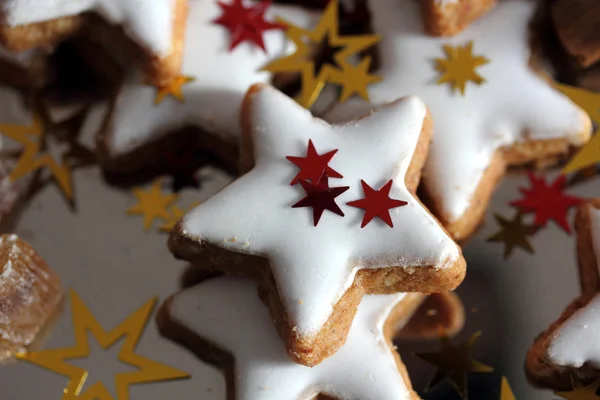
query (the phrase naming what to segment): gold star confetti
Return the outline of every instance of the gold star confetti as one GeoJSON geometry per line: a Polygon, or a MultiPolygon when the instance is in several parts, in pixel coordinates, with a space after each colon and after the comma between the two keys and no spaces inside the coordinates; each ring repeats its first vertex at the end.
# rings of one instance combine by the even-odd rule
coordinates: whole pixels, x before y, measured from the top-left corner
{"type": "MultiPolygon", "coordinates": [[[[183,92],[183,86],[190,83],[195,81],[195,78],[190,76],[179,75],[163,85],[159,86],[152,85],[156,88],[157,93],[155,99],[155,104],[158,105],[162,103],[167,96],[171,96],[183,103],[185,99],[183,92]]],[[[146,82],[148,84],[150,83],[146,82]]]]}
{"type": "Polygon", "coordinates": [[[559,392],[554,393],[564,399],[571,400],[596,400],[600,398],[597,394],[600,387],[600,380],[597,381],[586,386],[580,382],[576,380],[572,379],[573,388],[571,391],[559,392]]]}
{"type": "Polygon", "coordinates": [[[180,219],[188,212],[199,205],[201,202],[196,202],[190,206],[187,210],[180,209],[177,205],[173,205],[170,210],[169,217],[165,223],[158,228],[162,232],[169,233],[180,219]]]}
{"type": "Polygon", "coordinates": [[[517,246],[532,254],[534,253],[534,249],[529,241],[529,237],[533,236],[538,230],[537,226],[527,225],[522,221],[523,216],[521,213],[517,213],[512,221],[507,219],[497,214],[493,216],[501,227],[501,230],[489,238],[488,239],[489,242],[499,242],[504,243],[505,246],[504,255],[505,260],[517,246]]]}
{"type": "Polygon", "coordinates": [[[133,194],[138,198],[138,203],[134,206],[127,210],[127,214],[140,214],[144,216],[144,228],[147,232],[151,228],[152,224],[155,219],[161,219],[167,222],[171,217],[167,209],[167,208],[178,199],[178,196],[174,194],[167,194],[162,192],[160,179],[157,179],[152,185],[148,191],[141,188],[133,188],[133,194]]]}
{"type": "Polygon", "coordinates": [[[449,83],[453,90],[458,90],[464,95],[467,82],[471,81],[478,85],[484,84],[485,79],[477,73],[475,69],[490,62],[485,56],[473,56],[473,42],[470,42],[463,46],[458,46],[444,45],[443,48],[447,58],[443,59],[439,58],[435,60],[435,69],[442,74],[436,83],[440,85],[449,83]]]}
{"type": "Polygon", "coordinates": [[[455,347],[447,336],[443,336],[441,340],[442,349],[435,353],[421,353],[416,356],[438,367],[435,374],[427,386],[426,392],[429,392],[443,382],[449,380],[452,385],[463,398],[467,398],[468,393],[467,376],[470,373],[482,373],[493,372],[493,368],[483,364],[473,359],[470,353],[477,339],[481,336],[481,332],[476,332],[465,342],[455,347]]]}
{"type": "Polygon", "coordinates": [[[349,60],[355,55],[377,43],[381,38],[376,35],[362,35],[340,36],[338,29],[338,0],[332,0],[326,8],[318,25],[312,32],[291,24],[283,20],[278,20],[278,22],[287,26],[286,34],[289,40],[295,44],[296,50],[294,54],[275,60],[262,69],[273,73],[290,72],[300,73],[302,85],[301,91],[296,100],[306,108],[310,108],[316,101],[326,83],[331,83],[341,85],[348,98],[353,93],[357,93],[368,101],[368,96],[365,89],[370,83],[378,82],[380,78],[368,74],[367,69],[370,65],[370,59],[361,61],[358,66],[354,66],[349,60]],[[313,48],[312,44],[325,43],[329,47],[335,50],[331,61],[317,68],[315,61],[311,59],[313,48]]]}
{"type": "Polygon", "coordinates": [[[507,378],[503,375],[501,383],[501,387],[500,400],[516,400],[514,394],[510,385],[507,378]]]}
{"type": "MultiPolygon", "coordinates": [[[[554,86],[590,115],[591,119],[596,125],[600,125],[600,94],[588,91],[584,89],[556,83],[554,86]]],[[[565,167],[561,173],[565,174],[578,171],[586,167],[600,163],[600,132],[597,131],[592,138],[570,161],[565,167]]]]}
{"type": "Polygon", "coordinates": [[[75,292],[71,291],[72,318],[76,343],[73,347],[67,348],[17,354],[17,358],[47,369],[69,378],[69,382],[63,391],[63,399],[73,399],[77,398],[86,399],[109,400],[113,399],[102,382],[98,382],[81,394],[89,373],[87,370],[65,362],[70,359],[88,357],[90,352],[88,340],[88,332],[95,337],[98,343],[105,349],[109,348],[121,339],[125,339],[119,354],[119,360],[138,369],[132,372],[120,373],[115,376],[116,400],[129,400],[129,386],[133,384],[145,383],[187,378],[189,374],[138,355],[134,352],[156,303],[156,299],[150,300],[113,330],[107,333],[99,324],[80,298],[75,292]]]}

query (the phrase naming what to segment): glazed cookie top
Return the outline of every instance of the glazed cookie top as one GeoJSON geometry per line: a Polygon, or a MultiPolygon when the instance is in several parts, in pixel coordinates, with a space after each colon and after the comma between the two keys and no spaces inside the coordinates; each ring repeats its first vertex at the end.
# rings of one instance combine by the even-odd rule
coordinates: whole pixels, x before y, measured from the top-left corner
{"type": "Polygon", "coordinates": [[[167,54],[171,49],[175,7],[177,0],[153,0],[149,1],[131,0],[3,0],[1,7],[4,21],[11,27],[46,21],[62,17],[71,16],[90,11],[98,13],[110,23],[123,25],[128,35],[151,50],[161,55],[167,54]]]}
{"type": "MultiPolygon", "coordinates": [[[[382,36],[379,46],[380,68],[376,73],[384,78],[381,83],[369,86],[369,96],[373,104],[382,104],[408,94],[421,97],[430,109],[434,122],[433,140],[424,173],[424,183],[429,193],[437,202],[449,222],[457,221],[466,211],[485,171],[492,162],[496,151],[506,146],[530,140],[565,139],[574,144],[583,144],[589,132],[589,120],[585,114],[529,67],[528,24],[536,3],[525,0],[504,0],[491,12],[476,21],[461,33],[450,38],[431,37],[424,33],[418,0],[368,0],[374,32],[382,36]],[[462,46],[473,41],[473,54],[485,56],[490,61],[475,70],[486,80],[480,87],[469,83],[463,96],[458,92],[452,92],[449,86],[435,84],[440,75],[435,69],[433,60],[445,57],[443,45],[462,46]]],[[[337,106],[324,118],[334,122],[347,120],[360,115],[371,106],[356,99],[337,106]]]]}
{"type": "Polygon", "coordinates": [[[186,215],[180,224],[181,234],[195,240],[201,240],[238,253],[264,256],[269,260],[282,303],[299,336],[310,336],[318,333],[333,311],[333,307],[352,284],[357,270],[396,267],[408,270],[434,266],[431,273],[454,265],[461,257],[459,248],[406,188],[404,180],[419,139],[427,112],[425,104],[416,97],[405,98],[386,106],[364,118],[344,125],[334,126],[314,117],[296,102],[272,87],[252,88],[246,101],[245,120],[254,144],[255,167],[250,171],[186,215]],[[311,208],[291,208],[306,195],[300,184],[290,186],[299,170],[286,156],[304,156],[310,139],[320,155],[338,149],[329,166],[344,177],[328,180],[331,187],[350,187],[334,200],[343,209],[344,217],[330,213],[324,213],[315,227],[311,208]],[[361,228],[364,211],[346,204],[364,197],[361,180],[377,189],[393,179],[389,197],[407,202],[406,206],[389,209],[393,229],[377,218],[361,228]]]}
{"type": "Polygon", "coordinates": [[[236,400],[298,400],[302,398],[311,398],[321,392],[343,399],[410,400],[410,394],[398,370],[395,358],[384,337],[383,327],[391,311],[404,298],[404,294],[365,296],[362,300],[345,344],[338,352],[313,368],[294,363],[288,356],[285,348],[272,324],[268,311],[257,295],[256,287],[251,281],[240,278],[224,277],[206,281],[175,296],[170,307],[170,317],[176,323],[196,334],[201,338],[232,354],[234,358],[234,378],[235,396],[236,400]]]}
{"type": "MultiPolygon", "coordinates": [[[[239,112],[246,90],[254,83],[268,83],[273,74],[259,70],[270,61],[280,56],[291,47],[283,32],[278,30],[267,31],[264,36],[266,52],[249,43],[243,43],[229,52],[230,35],[226,28],[212,22],[220,15],[221,11],[216,0],[197,0],[190,2],[182,74],[195,79],[182,87],[183,102],[167,96],[161,104],[155,104],[156,89],[143,83],[143,77],[135,77],[125,84],[119,96],[110,128],[108,146],[113,155],[124,154],[160,136],[188,126],[197,126],[209,133],[217,135],[229,141],[237,141],[240,136],[239,112]]],[[[271,22],[278,16],[299,26],[308,27],[318,20],[318,14],[296,7],[271,5],[265,17],[271,22]]]]}
{"type": "MultiPolygon", "coordinates": [[[[552,340],[548,350],[548,354],[551,360],[562,366],[582,367],[584,363],[589,363],[596,367],[600,367],[600,293],[594,299],[568,319],[559,329],[552,340]]],[[[593,248],[596,258],[597,265],[600,267],[600,209],[591,208],[591,229],[593,248]]]]}

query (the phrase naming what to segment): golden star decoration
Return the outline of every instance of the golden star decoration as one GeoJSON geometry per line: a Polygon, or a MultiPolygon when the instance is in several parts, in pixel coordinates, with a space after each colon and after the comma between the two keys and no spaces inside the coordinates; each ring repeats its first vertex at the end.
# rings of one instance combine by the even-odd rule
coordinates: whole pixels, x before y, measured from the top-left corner
{"type": "Polygon", "coordinates": [[[73,188],[71,172],[71,167],[76,167],[89,165],[95,163],[95,156],[94,152],[79,144],[77,139],[86,116],[88,109],[84,109],[63,121],[56,123],[51,119],[45,106],[38,101],[36,105],[37,111],[30,126],[0,124],[0,133],[23,145],[23,149],[9,177],[14,182],[28,174],[44,168],[48,170],[62,192],[68,200],[73,200],[73,188]],[[53,139],[68,145],[68,149],[62,153],[60,160],[56,160],[46,149],[46,144],[50,136],[50,130],[54,133],[53,139]]]}
{"type": "Polygon", "coordinates": [[[493,368],[474,360],[471,354],[472,349],[477,339],[481,336],[481,332],[476,332],[465,342],[457,346],[453,345],[448,336],[443,336],[441,340],[441,348],[438,352],[432,353],[421,353],[417,354],[418,357],[436,366],[437,368],[435,374],[428,384],[426,390],[427,394],[447,379],[463,398],[467,398],[468,392],[467,375],[470,373],[484,373],[493,372],[493,368]]]}
{"type": "Polygon", "coordinates": [[[516,399],[507,378],[503,375],[501,383],[501,387],[500,400],[516,400],[516,399]]]}
{"type": "Polygon", "coordinates": [[[167,194],[162,191],[160,179],[157,179],[148,190],[141,188],[133,188],[133,194],[138,198],[138,203],[126,211],[129,214],[135,215],[140,214],[144,216],[144,228],[147,232],[151,227],[155,219],[161,219],[164,221],[168,221],[172,218],[167,208],[178,199],[178,196],[174,194],[167,194]]]}
{"type": "Polygon", "coordinates": [[[198,206],[201,202],[196,202],[190,206],[187,210],[184,210],[175,205],[172,206],[169,213],[169,217],[164,224],[159,227],[160,232],[169,233],[180,219],[185,215],[185,213],[190,211],[194,208],[198,206]]]}
{"type": "MultiPolygon", "coordinates": [[[[590,115],[591,119],[596,125],[600,125],[600,94],[594,93],[583,89],[557,83],[554,86],[590,115]]],[[[592,138],[570,161],[565,167],[562,172],[564,174],[575,172],[592,165],[600,163],[600,132],[596,131],[592,138]]]]}
{"type": "Polygon", "coordinates": [[[510,255],[515,248],[519,247],[532,254],[534,253],[534,249],[529,241],[529,237],[533,236],[538,230],[537,226],[527,225],[523,222],[523,215],[518,212],[512,220],[509,220],[497,214],[493,216],[501,227],[501,230],[492,236],[488,238],[488,242],[499,242],[505,244],[504,255],[505,260],[510,255]]]}
{"type": "MultiPolygon", "coordinates": [[[[185,102],[185,98],[183,92],[183,86],[190,83],[195,81],[195,77],[180,75],[168,82],[164,84],[159,86],[153,85],[156,89],[156,94],[154,102],[157,105],[161,104],[167,96],[171,96],[181,102],[185,102]]],[[[150,84],[150,82],[146,80],[146,84],[150,84]]]]}
{"type": "Polygon", "coordinates": [[[435,69],[443,75],[437,81],[437,85],[450,84],[452,90],[459,90],[464,96],[467,82],[470,81],[480,86],[486,80],[476,72],[477,68],[490,62],[486,57],[480,55],[476,56],[473,55],[473,43],[472,41],[463,46],[458,46],[444,45],[443,48],[446,55],[444,59],[439,58],[435,60],[435,69]]]}
{"type": "Polygon", "coordinates": [[[300,93],[296,99],[302,106],[309,108],[315,103],[326,83],[338,84],[342,87],[343,93],[340,101],[344,101],[355,92],[368,101],[367,85],[380,81],[379,77],[369,74],[368,69],[371,63],[371,57],[364,57],[356,67],[349,60],[354,56],[377,43],[381,38],[377,35],[363,35],[339,36],[338,0],[331,0],[325,10],[316,28],[311,31],[303,29],[280,19],[276,22],[283,24],[287,27],[286,34],[289,40],[294,43],[296,50],[293,54],[273,61],[262,69],[274,73],[291,72],[300,73],[302,87],[300,93]],[[312,58],[313,45],[327,41],[330,47],[338,49],[333,56],[333,63],[325,63],[316,73],[315,62],[312,58]]]}
{"type": "Polygon", "coordinates": [[[592,383],[586,386],[580,382],[572,378],[573,389],[571,391],[557,392],[554,393],[564,399],[571,400],[596,400],[600,398],[597,394],[600,388],[600,380],[592,383]]]}
{"type": "Polygon", "coordinates": [[[88,337],[89,331],[104,349],[109,348],[122,338],[124,339],[119,355],[119,361],[137,367],[136,371],[115,374],[116,400],[129,400],[129,385],[179,379],[190,377],[187,373],[146,358],[135,353],[135,348],[138,343],[156,303],[156,299],[151,299],[114,329],[108,333],[102,328],[77,294],[72,290],[70,294],[72,311],[72,318],[76,344],[70,348],[58,349],[16,354],[18,358],[69,378],[69,382],[63,391],[63,399],[113,400],[106,387],[102,382],[97,382],[81,394],[89,372],[64,361],[71,359],[88,357],[90,352],[88,337]]]}

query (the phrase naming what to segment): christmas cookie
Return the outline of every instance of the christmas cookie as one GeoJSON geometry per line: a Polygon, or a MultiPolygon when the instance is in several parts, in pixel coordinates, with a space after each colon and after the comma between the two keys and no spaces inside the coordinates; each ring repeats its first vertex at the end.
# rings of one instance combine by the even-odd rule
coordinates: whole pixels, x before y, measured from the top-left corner
{"type": "Polygon", "coordinates": [[[14,235],[1,235],[0,240],[0,362],[6,361],[16,353],[23,351],[32,345],[60,310],[62,295],[59,281],[57,277],[35,251],[32,247],[14,235]]]}
{"type": "Polygon", "coordinates": [[[62,41],[79,33],[85,28],[90,28],[93,32],[93,36],[106,43],[113,52],[127,54],[138,62],[151,79],[157,82],[161,82],[177,74],[181,65],[181,57],[187,4],[187,0],[157,0],[149,1],[127,0],[38,0],[34,6],[30,0],[6,0],[0,7],[0,43],[10,50],[19,51],[43,47],[53,47],[62,41]]]}
{"type": "MultiPolygon", "coordinates": [[[[243,42],[230,49],[232,38],[227,28],[214,22],[224,12],[216,0],[198,0],[190,3],[186,37],[181,75],[168,85],[158,88],[148,85],[141,76],[133,76],[124,84],[113,106],[113,111],[99,137],[98,144],[101,162],[105,169],[117,172],[126,172],[144,167],[161,159],[166,149],[181,142],[186,142],[214,154],[231,166],[237,162],[240,133],[239,114],[245,93],[252,84],[271,81],[272,74],[261,70],[270,61],[281,56],[290,46],[281,28],[264,31],[264,50],[252,43],[243,42]]],[[[290,6],[270,6],[264,16],[265,21],[272,24],[277,16],[303,27],[311,26],[318,21],[318,14],[290,6]]],[[[243,1],[248,7],[252,2],[243,1]]]]}
{"type": "Polygon", "coordinates": [[[588,67],[600,60],[600,32],[598,28],[598,22],[600,19],[600,2],[593,0],[554,0],[551,6],[551,12],[556,32],[564,48],[577,60],[578,64],[584,67],[588,67]]]}
{"type": "Polygon", "coordinates": [[[240,400],[297,400],[315,398],[320,394],[332,399],[406,400],[419,398],[413,390],[405,368],[390,341],[393,330],[400,320],[407,319],[423,296],[419,294],[368,295],[362,299],[345,344],[338,352],[316,367],[311,368],[296,364],[290,360],[272,325],[269,313],[257,295],[255,284],[242,278],[224,277],[209,280],[184,291],[168,300],[159,311],[158,322],[161,332],[169,338],[183,345],[208,362],[223,366],[226,370],[228,398],[240,400]]]}
{"type": "Polygon", "coordinates": [[[582,296],[571,303],[555,323],[550,326],[548,330],[539,336],[527,354],[526,369],[531,380],[537,384],[563,390],[569,390],[572,386],[572,376],[587,384],[600,379],[600,303],[600,198],[581,206],[576,217],[576,227],[578,234],[577,243],[582,296]]]}
{"type": "Polygon", "coordinates": [[[397,340],[427,340],[438,339],[442,336],[452,337],[462,330],[465,322],[465,312],[463,304],[458,295],[452,292],[430,294],[427,298],[415,312],[411,318],[395,337],[397,340]]]}
{"type": "Polygon", "coordinates": [[[344,125],[331,125],[312,116],[310,112],[276,89],[265,85],[255,85],[248,92],[242,111],[243,141],[242,170],[248,172],[185,216],[171,232],[169,247],[176,256],[204,268],[253,277],[260,281],[274,320],[293,358],[304,365],[315,365],[335,352],[343,343],[361,298],[365,293],[435,292],[453,289],[463,280],[466,265],[460,250],[414,195],[429,143],[430,123],[426,106],[419,99],[411,97],[399,100],[364,118],[344,125]]]}
{"type": "Polygon", "coordinates": [[[486,13],[495,6],[498,0],[421,0],[422,12],[426,30],[430,35],[437,36],[449,36],[456,35],[468,26],[473,21],[486,13]]]}
{"type": "Polygon", "coordinates": [[[40,51],[34,50],[30,50],[22,52],[12,52],[0,47],[0,82],[5,84],[23,88],[37,88],[43,86],[48,80],[50,74],[47,55],[40,51]]]}
{"type": "MultiPolygon", "coordinates": [[[[451,38],[434,38],[425,34],[419,15],[418,2],[410,0],[370,0],[369,4],[374,32],[382,36],[379,49],[380,68],[376,73],[383,77],[383,82],[369,86],[369,99],[376,105],[384,104],[400,96],[409,94],[421,97],[429,107],[434,121],[432,144],[424,171],[423,188],[424,200],[455,239],[461,239],[470,235],[481,220],[491,195],[507,166],[551,159],[567,153],[570,147],[583,145],[591,136],[591,122],[587,115],[529,67],[528,23],[536,5],[528,0],[504,0],[492,11],[472,24],[460,34],[451,38]]],[[[324,117],[330,121],[337,122],[351,119],[366,112],[372,105],[355,98],[336,107],[324,117]]]]}

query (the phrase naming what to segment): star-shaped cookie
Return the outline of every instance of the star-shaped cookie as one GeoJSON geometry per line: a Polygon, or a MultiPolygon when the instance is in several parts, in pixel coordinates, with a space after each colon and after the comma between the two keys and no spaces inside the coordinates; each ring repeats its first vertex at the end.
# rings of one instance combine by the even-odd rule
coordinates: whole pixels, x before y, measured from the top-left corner
{"type": "Polygon", "coordinates": [[[169,245],[175,255],[202,267],[251,276],[260,279],[267,293],[273,317],[293,357],[302,364],[315,365],[341,345],[350,326],[352,314],[364,293],[387,293],[403,291],[435,292],[455,288],[464,278],[465,266],[460,250],[414,195],[427,145],[430,128],[427,109],[423,102],[413,97],[401,99],[364,118],[345,125],[333,126],[313,117],[310,112],[271,86],[255,85],[248,92],[242,113],[245,138],[252,143],[241,156],[255,166],[251,170],[185,216],[171,234],[169,245]],[[343,210],[343,214],[324,212],[315,228],[312,208],[292,208],[306,193],[300,185],[289,186],[298,170],[285,156],[305,154],[310,139],[321,154],[338,149],[329,166],[344,177],[329,180],[331,187],[350,187],[334,199],[343,210]],[[361,179],[378,187],[393,179],[389,197],[407,202],[405,206],[389,209],[393,228],[378,218],[361,229],[364,210],[346,204],[364,197],[361,179]]]}
{"type": "Polygon", "coordinates": [[[201,357],[213,355],[207,359],[214,363],[214,352],[206,342],[232,355],[235,361],[225,365],[233,369],[228,386],[236,390],[230,395],[233,400],[299,400],[323,394],[336,399],[362,399],[379,400],[418,399],[405,372],[405,368],[384,332],[384,327],[395,310],[412,301],[410,297],[418,294],[369,295],[364,297],[360,304],[345,345],[335,354],[316,367],[311,368],[293,363],[289,358],[271,323],[269,313],[257,295],[255,284],[242,278],[222,277],[203,282],[176,295],[166,302],[159,314],[159,325],[164,334],[190,348],[201,357]]]}
{"type": "MultiPolygon", "coordinates": [[[[166,143],[177,140],[171,137],[173,133],[184,133],[183,128],[196,127],[192,135],[201,149],[211,151],[228,163],[234,164],[237,159],[237,143],[240,137],[239,113],[245,92],[254,83],[269,82],[273,74],[260,70],[263,66],[290,48],[284,32],[275,30],[265,32],[264,37],[266,52],[250,43],[242,43],[229,52],[230,33],[226,28],[213,22],[222,12],[216,0],[197,0],[189,4],[189,11],[182,74],[195,79],[181,86],[181,100],[168,96],[159,104],[155,104],[156,88],[145,84],[141,77],[132,77],[122,88],[114,106],[110,121],[99,140],[102,163],[108,170],[125,171],[147,166],[150,162],[161,158],[151,153],[153,149],[165,149],[157,141],[162,139],[166,143]]],[[[273,5],[266,14],[266,20],[275,21],[275,14],[300,26],[310,26],[318,20],[318,14],[295,7],[273,5]]]]}
{"type": "Polygon", "coordinates": [[[577,243],[580,279],[583,294],[569,305],[557,321],[550,326],[547,331],[539,336],[527,354],[526,365],[527,372],[534,382],[560,390],[571,390],[571,377],[588,383],[600,379],[600,308],[600,199],[595,199],[581,206],[578,210],[576,218],[577,243]]]}
{"type": "MultiPolygon", "coordinates": [[[[479,223],[496,183],[503,174],[507,164],[520,164],[565,153],[570,145],[576,146],[584,144],[590,137],[591,123],[587,115],[568,99],[553,88],[529,66],[528,24],[536,3],[525,0],[509,0],[501,2],[494,10],[475,22],[460,34],[451,38],[439,38],[428,36],[423,29],[418,2],[410,0],[368,0],[374,32],[383,36],[379,46],[380,69],[375,72],[383,78],[383,82],[369,87],[369,96],[373,104],[384,104],[406,94],[420,96],[430,109],[434,122],[433,142],[424,172],[424,191],[428,205],[453,236],[458,239],[467,237],[479,223]],[[444,56],[444,45],[463,46],[472,41],[474,53],[490,61],[478,67],[477,72],[486,81],[480,86],[468,84],[464,95],[453,93],[449,86],[435,84],[439,76],[432,61],[444,56]]],[[[357,99],[337,106],[326,115],[325,119],[336,122],[354,118],[372,106],[357,99]]]]}
{"type": "MultiPolygon", "coordinates": [[[[11,50],[20,51],[38,47],[51,47],[66,39],[79,33],[85,28],[96,25],[94,20],[90,18],[90,13],[97,14],[108,23],[101,27],[108,37],[112,37],[110,24],[121,27],[130,40],[136,44],[132,52],[127,51],[133,48],[127,43],[127,38],[118,36],[116,41],[111,40],[110,46],[111,52],[118,48],[129,54],[136,61],[158,82],[170,76],[179,69],[181,62],[182,37],[188,0],[154,0],[150,1],[128,0],[65,0],[37,1],[34,6],[30,0],[6,0],[0,7],[0,43],[11,50]]],[[[103,33],[95,36],[102,37],[103,33]]]]}

